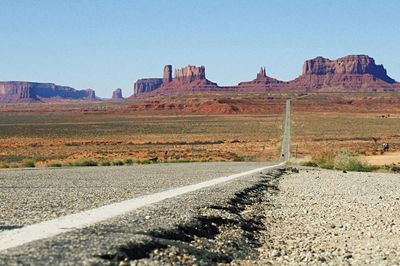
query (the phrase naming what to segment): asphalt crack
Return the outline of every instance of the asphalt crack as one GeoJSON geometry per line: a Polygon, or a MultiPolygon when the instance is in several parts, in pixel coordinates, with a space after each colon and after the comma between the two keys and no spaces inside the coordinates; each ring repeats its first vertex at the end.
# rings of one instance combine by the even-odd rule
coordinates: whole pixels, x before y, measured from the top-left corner
{"type": "Polygon", "coordinates": [[[266,228],[263,222],[264,216],[264,210],[268,193],[278,193],[277,183],[284,170],[280,169],[261,175],[260,182],[235,194],[235,196],[224,203],[203,207],[198,210],[199,214],[189,222],[177,225],[172,229],[159,228],[154,230],[135,233],[145,237],[139,242],[133,242],[117,247],[115,252],[95,255],[109,265],[137,265],[153,263],[170,264],[194,264],[205,265],[227,263],[235,261],[247,261],[256,260],[259,255],[258,249],[262,246],[260,234],[266,228]]]}

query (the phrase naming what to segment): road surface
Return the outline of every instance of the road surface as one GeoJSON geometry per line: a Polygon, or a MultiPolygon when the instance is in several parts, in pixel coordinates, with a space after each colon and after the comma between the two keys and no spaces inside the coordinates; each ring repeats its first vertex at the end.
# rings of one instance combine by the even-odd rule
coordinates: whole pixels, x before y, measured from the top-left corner
{"type": "Polygon", "coordinates": [[[291,125],[291,101],[289,98],[286,102],[284,126],[284,130],[282,138],[281,147],[281,153],[280,162],[284,162],[289,161],[290,155],[290,145],[291,125]]]}
{"type": "Polygon", "coordinates": [[[38,169],[10,170],[0,171],[0,228],[16,228],[56,218],[61,216],[79,212],[122,201],[167,190],[172,188],[181,187],[214,179],[218,177],[230,175],[266,166],[266,163],[250,163],[235,162],[231,163],[197,163],[140,165],[105,167],[89,167],[58,169],[38,169]]]}

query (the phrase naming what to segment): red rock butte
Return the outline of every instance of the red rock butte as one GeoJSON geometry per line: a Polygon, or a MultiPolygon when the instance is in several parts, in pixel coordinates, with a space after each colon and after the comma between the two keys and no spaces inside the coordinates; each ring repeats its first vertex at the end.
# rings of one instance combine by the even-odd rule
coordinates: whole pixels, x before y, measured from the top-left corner
{"type": "Polygon", "coordinates": [[[117,88],[117,89],[113,91],[111,99],[114,100],[122,100],[124,99],[122,94],[122,90],[121,88],[117,88]]]}
{"type": "MultiPolygon", "coordinates": [[[[134,85],[134,91],[132,97],[145,97],[157,94],[163,95],[176,94],[182,94],[194,92],[266,92],[270,91],[295,92],[373,92],[400,91],[400,84],[387,75],[386,69],[381,65],[377,65],[374,59],[366,55],[350,55],[336,60],[332,60],[322,57],[318,57],[304,62],[302,75],[291,81],[281,81],[267,75],[266,67],[261,67],[254,80],[241,82],[234,86],[220,86],[206,78],[206,70],[204,66],[194,66],[190,65],[173,71],[172,65],[166,65],[163,70],[163,75],[159,78],[153,78],[139,79],[134,85]]],[[[43,83],[10,81],[8,82],[0,82],[0,103],[64,100],[97,100],[94,89],[83,90],[79,90],[69,87],[56,85],[52,83],[43,83]]],[[[112,100],[118,100],[123,99],[121,89],[116,89],[112,95],[112,100]]]]}
{"type": "Polygon", "coordinates": [[[337,91],[377,91],[394,90],[400,84],[396,84],[395,80],[389,77],[385,68],[381,65],[377,65],[374,60],[374,59],[365,55],[350,55],[333,61],[326,58],[320,57],[310,60],[308,60],[304,63],[302,75],[289,83],[288,89],[294,89],[310,91],[320,90],[337,91]]]}
{"type": "Polygon", "coordinates": [[[284,82],[272,77],[267,76],[265,67],[262,67],[254,80],[242,82],[235,86],[219,86],[215,83],[208,80],[205,73],[205,66],[198,67],[190,65],[181,69],[176,69],[172,79],[172,66],[168,65],[164,67],[163,78],[141,79],[136,82],[134,86],[134,96],[145,96],[150,92],[164,95],[170,93],[187,93],[197,91],[228,91],[257,92],[280,91],[288,92],[293,91],[304,91],[308,92],[323,91],[340,92],[353,91],[368,92],[379,91],[383,92],[388,91],[400,91],[400,84],[386,74],[387,72],[383,65],[377,65],[374,59],[366,55],[351,55],[335,60],[319,57],[306,61],[303,66],[303,72],[299,77],[291,81],[284,82]]]}

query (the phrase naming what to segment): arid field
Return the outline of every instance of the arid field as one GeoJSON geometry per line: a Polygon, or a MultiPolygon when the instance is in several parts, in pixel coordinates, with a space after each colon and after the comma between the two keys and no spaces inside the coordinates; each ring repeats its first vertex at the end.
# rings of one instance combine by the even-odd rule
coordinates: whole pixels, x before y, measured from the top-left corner
{"type": "MultiPolygon", "coordinates": [[[[390,145],[389,153],[400,151],[400,94],[396,93],[354,93],[352,94],[316,94],[307,96],[293,101],[292,157],[320,160],[322,158],[334,157],[336,153],[345,152],[359,157],[369,162],[371,156],[381,156],[381,145],[386,142],[390,145]]],[[[389,160],[387,164],[400,164],[400,157],[395,160],[389,160]]],[[[383,165],[386,163],[381,163],[378,165],[383,165]]]]}
{"type": "Polygon", "coordinates": [[[135,104],[131,102],[115,103],[82,103],[73,102],[65,104],[51,103],[1,106],[0,133],[1,142],[0,163],[2,167],[36,166],[99,165],[118,165],[135,163],[201,161],[271,161],[277,158],[280,145],[279,140],[282,133],[283,113],[269,113],[254,115],[239,114],[231,115],[222,113],[214,115],[196,114],[182,114],[178,111],[162,112],[150,109],[146,112],[140,111],[131,111],[132,107],[141,106],[146,103],[135,104]]]}
{"type": "Polygon", "coordinates": [[[347,152],[359,156],[380,155],[381,143],[388,142],[392,152],[400,151],[400,94],[394,93],[281,94],[277,93],[265,94],[250,93],[234,94],[207,94],[166,97],[156,97],[148,99],[135,99],[119,102],[76,102],[0,105],[0,167],[9,167],[91,165],[118,165],[135,163],[201,161],[277,161],[283,124],[284,100],[289,97],[293,99],[292,122],[292,158],[304,161],[333,156],[339,152],[347,152]]]}

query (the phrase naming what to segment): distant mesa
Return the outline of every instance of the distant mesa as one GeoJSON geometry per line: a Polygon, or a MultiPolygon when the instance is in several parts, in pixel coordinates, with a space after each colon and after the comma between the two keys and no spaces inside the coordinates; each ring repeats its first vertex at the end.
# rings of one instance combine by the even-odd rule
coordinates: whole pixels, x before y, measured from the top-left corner
{"type": "Polygon", "coordinates": [[[91,89],[83,90],[77,90],[70,87],[56,85],[52,83],[38,83],[32,82],[10,81],[5,82],[0,82],[0,103],[7,103],[30,102],[42,101],[55,100],[96,100],[95,91],[91,89]]]}
{"type": "Polygon", "coordinates": [[[205,80],[206,78],[205,71],[205,67],[203,66],[198,67],[189,65],[188,66],[180,69],[175,69],[174,77],[174,81],[183,83],[188,82],[188,83],[197,80],[205,80]]]}
{"type": "Polygon", "coordinates": [[[134,95],[138,95],[150,92],[160,88],[163,83],[163,79],[159,78],[148,78],[144,79],[139,79],[134,85],[134,95]]]}
{"type": "MultiPolygon", "coordinates": [[[[218,89],[218,85],[206,79],[205,66],[198,66],[189,65],[180,69],[175,69],[174,72],[173,79],[166,83],[163,83],[162,88],[165,91],[176,91],[180,92],[193,91],[212,91],[218,89]]],[[[168,69],[168,75],[170,76],[172,75],[171,71],[172,67],[168,69]]]]}
{"type": "Polygon", "coordinates": [[[366,74],[371,75],[388,83],[395,83],[395,81],[387,75],[387,72],[383,65],[376,65],[374,59],[366,55],[350,55],[333,61],[326,58],[320,57],[306,61],[303,66],[303,75],[362,75],[366,74]]]}
{"type": "Polygon", "coordinates": [[[332,91],[375,91],[380,90],[385,91],[394,90],[396,81],[388,76],[385,68],[381,65],[377,65],[374,60],[374,59],[366,55],[350,55],[333,61],[323,57],[318,57],[304,62],[302,75],[289,83],[289,89],[293,89],[313,91],[323,90],[332,91]]]}
{"type": "Polygon", "coordinates": [[[124,99],[122,94],[122,90],[121,88],[117,88],[117,89],[113,91],[112,96],[111,100],[112,99],[113,100],[122,100],[124,99]]]}
{"type": "MultiPolygon", "coordinates": [[[[242,82],[234,86],[221,86],[207,79],[205,66],[195,66],[191,65],[178,69],[173,69],[172,65],[166,65],[162,72],[162,77],[140,79],[136,81],[132,97],[147,97],[155,94],[166,95],[205,92],[262,92],[277,91],[288,92],[292,91],[307,92],[349,92],[400,91],[400,84],[390,77],[383,65],[377,65],[374,59],[366,55],[349,55],[336,60],[332,60],[320,56],[306,61],[303,65],[302,75],[291,81],[282,81],[267,75],[266,67],[261,67],[254,80],[242,82]]],[[[0,103],[70,100],[97,100],[94,89],[83,90],[77,90],[73,88],[49,83],[24,82],[19,81],[0,82],[0,103]]],[[[118,88],[112,93],[112,100],[118,100],[123,99],[122,90],[118,88]]]]}
{"type": "Polygon", "coordinates": [[[153,78],[139,79],[134,85],[134,96],[138,96],[142,94],[155,91],[168,93],[169,92],[177,92],[200,91],[211,91],[216,90],[219,88],[217,84],[210,81],[206,79],[205,68],[204,66],[200,66],[200,67],[189,65],[183,68],[174,70],[174,75],[172,72],[172,65],[165,65],[163,72],[163,78],[153,78]]]}
{"type": "Polygon", "coordinates": [[[400,90],[400,84],[386,74],[387,72],[383,65],[377,65],[374,59],[366,55],[350,55],[336,60],[332,60],[322,57],[317,57],[313,59],[305,61],[302,74],[297,78],[291,81],[284,82],[267,75],[265,67],[261,67],[255,79],[250,81],[241,82],[235,86],[218,86],[217,84],[206,79],[205,69],[204,65],[199,67],[190,65],[181,69],[175,69],[174,74],[172,79],[172,65],[167,65],[164,67],[163,78],[158,78],[138,80],[135,84],[134,96],[139,96],[151,92],[163,94],[174,93],[185,93],[205,91],[261,92],[276,91],[386,91],[400,90]]]}

